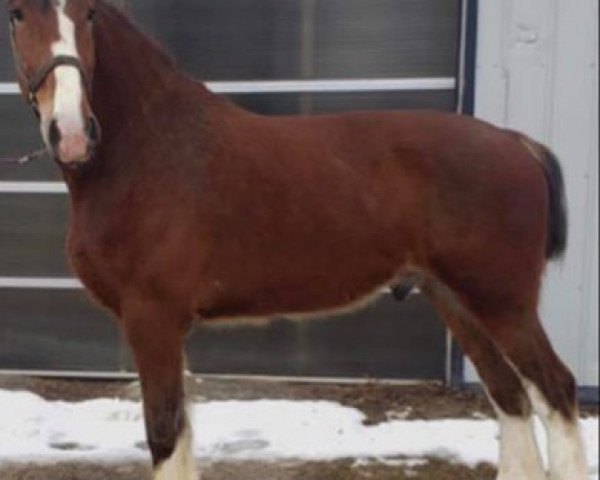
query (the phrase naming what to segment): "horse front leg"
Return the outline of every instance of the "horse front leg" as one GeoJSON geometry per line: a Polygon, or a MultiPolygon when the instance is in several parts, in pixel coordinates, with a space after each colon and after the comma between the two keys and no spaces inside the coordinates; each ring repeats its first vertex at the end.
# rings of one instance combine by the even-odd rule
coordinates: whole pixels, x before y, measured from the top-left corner
{"type": "Polygon", "coordinates": [[[154,472],[154,480],[198,480],[192,453],[192,434],[187,415],[185,397],[183,385],[184,343],[189,323],[166,309],[153,305],[139,305],[129,311],[123,318],[126,335],[133,352],[141,383],[147,440],[152,456],[154,472]]]}

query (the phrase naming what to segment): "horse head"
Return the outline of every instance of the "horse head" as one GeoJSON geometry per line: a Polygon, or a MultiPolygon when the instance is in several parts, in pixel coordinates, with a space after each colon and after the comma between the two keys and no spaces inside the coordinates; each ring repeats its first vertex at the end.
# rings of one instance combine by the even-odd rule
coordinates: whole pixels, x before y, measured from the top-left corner
{"type": "Polygon", "coordinates": [[[100,140],[100,129],[91,107],[91,82],[95,65],[94,24],[96,0],[5,0],[9,14],[12,45],[18,80],[23,96],[31,106],[39,120],[41,133],[47,148],[53,157],[66,166],[74,167],[88,161],[100,140]]]}

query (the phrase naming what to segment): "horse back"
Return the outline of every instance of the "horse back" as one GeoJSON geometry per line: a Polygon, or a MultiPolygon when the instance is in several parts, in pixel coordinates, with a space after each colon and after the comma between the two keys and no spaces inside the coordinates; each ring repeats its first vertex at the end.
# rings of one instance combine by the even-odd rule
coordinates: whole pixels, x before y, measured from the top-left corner
{"type": "MultiPolygon", "coordinates": [[[[210,180],[200,202],[209,244],[215,242],[208,277],[215,277],[213,295],[204,311],[205,316],[229,316],[239,310],[255,314],[326,310],[358,299],[377,288],[394,283],[400,277],[415,268],[429,271],[455,268],[449,259],[470,269],[475,246],[504,239],[513,247],[520,247],[514,239],[537,241],[544,228],[530,221],[532,211],[543,209],[544,194],[540,167],[530,160],[527,150],[506,132],[473,119],[431,112],[370,112],[312,117],[267,117],[245,114],[228,123],[230,129],[218,129],[223,137],[215,140],[216,154],[207,160],[205,177],[210,180]],[[531,200],[532,187],[540,196],[531,200]],[[230,298],[229,291],[236,291],[236,299],[230,298]]],[[[515,261],[536,262],[528,250],[515,261]]],[[[505,248],[509,256],[515,248],[505,248]]]]}

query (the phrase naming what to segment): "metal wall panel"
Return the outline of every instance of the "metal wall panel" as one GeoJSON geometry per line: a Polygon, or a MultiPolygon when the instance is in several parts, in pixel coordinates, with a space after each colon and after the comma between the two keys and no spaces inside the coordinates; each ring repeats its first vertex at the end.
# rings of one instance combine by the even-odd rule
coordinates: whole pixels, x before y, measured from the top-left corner
{"type": "MultiPolygon", "coordinates": [[[[445,367],[445,351],[439,346],[445,343],[446,334],[433,309],[421,296],[411,297],[403,306],[387,295],[363,311],[333,319],[318,319],[302,322],[279,319],[260,325],[198,324],[188,341],[188,367],[193,371],[215,374],[249,374],[262,375],[424,379],[438,380],[445,367]]],[[[0,326],[0,370],[10,370],[88,372],[132,372],[134,368],[128,349],[122,342],[117,325],[105,312],[94,306],[84,292],[75,290],[0,289],[2,320],[0,326]]]]}
{"type": "MultiPolygon", "coordinates": [[[[183,68],[206,81],[340,79],[338,90],[316,93],[278,93],[268,90],[260,94],[228,89],[231,100],[257,112],[268,114],[324,113],[363,109],[432,108],[451,111],[456,107],[456,90],[444,80],[455,78],[459,0],[208,0],[203,2],[148,0],[126,1],[136,20],[171,51],[183,68]],[[350,79],[407,79],[426,80],[442,76],[443,87],[380,89],[358,92],[344,87],[350,79]]],[[[69,271],[63,253],[69,201],[64,193],[47,193],[62,190],[59,171],[51,161],[45,160],[22,167],[2,167],[0,176],[0,369],[107,371],[131,370],[131,361],[119,341],[118,331],[103,312],[94,306],[68,277],[69,271]]],[[[300,323],[278,320],[262,327],[240,327],[200,326],[189,342],[190,366],[206,372],[299,375],[368,376],[442,379],[445,373],[445,328],[429,304],[420,295],[400,306],[388,295],[367,309],[337,320],[300,323]]],[[[36,123],[17,94],[0,94],[0,156],[17,154],[40,145],[36,123]]],[[[0,92],[14,91],[12,66],[7,34],[0,31],[0,92]]],[[[5,10],[0,9],[0,25],[6,25],[5,10]]]]}
{"type": "Polygon", "coordinates": [[[188,351],[191,368],[210,373],[228,373],[233,374],[258,373],[288,376],[333,377],[429,379],[436,380],[443,378],[446,358],[444,348],[440,348],[446,341],[445,329],[430,304],[420,295],[412,296],[403,304],[398,303],[391,295],[385,295],[380,301],[361,311],[332,319],[301,321],[277,320],[266,328],[254,326],[237,326],[234,331],[228,325],[200,326],[190,340],[188,351]]]}
{"type": "MultiPolygon", "coordinates": [[[[480,3],[480,13],[476,108],[478,116],[500,125],[523,131],[551,147],[561,160],[565,175],[570,217],[570,237],[568,250],[564,261],[550,265],[545,280],[541,313],[552,341],[561,356],[574,371],[581,385],[598,386],[598,146],[598,0],[533,0],[529,2],[495,0],[480,3]]],[[[477,377],[470,366],[468,377],[471,381],[477,377]]]]}
{"type": "Polygon", "coordinates": [[[337,0],[315,1],[314,65],[311,74],[319,78],[362,77],[366,74],[376,77],[419,77],[454,76],[456,72],[455,56],[458,48],[459,2],[443,0],[337,0]]]}
{"type": "Polygon", "coordinates": [[[65,250],[64,246],[68,223],[68,206],[69,198],[65,195],[54,195],[0,194],[0,277],[61,277],[71,275],[65,259],[65,250]]]}
{"type": "Polygon", "coordinates": [[[0,369],[64,371],[95,371],[116,372],[121,369],[124,357],[119,340],[119,333],[113,322],[109,320],[104,312],[92,306],[90,301],[82,291],[11,289],[0,289],[1,318],[0,323],[0,369]]]}
{"type": "MultiPolygon", "coordinates": [[[[160,40],[187,71],[208,80],[308,78],[332,77],[336,78],[455,76],[454,58],[457,46],[458,12],[459,1],[454,0],[217,0],[194,2],[187,0],[133,0],[126,2],[136,21],[160,40]],[[311,57],[308,62],[315,67],[307,69],[307,54],[311,57]]],[[[7,34],[4,28],[0,33],[0,81],[9,81],[14,78],[7,34]]],[[[5,9],[0,9],[0,25],[6,25],[5,9]]]]}
{"type": "Polygon", "coordinates": [[[344,112],[358,110],[422,109],[435,109],[449,111],[454,111],[456,104],[456,93],[452,91],[423,91],[421,92],[374,92],[350,93],[287,94],[243,95],[230,96],[236,103],[256,112],[271,114],[285,114],[312,113],[316,114],[344,112]]]}
{"type": "Polygon", "coordinates": [[[302,6],[301,1],[259,0],[227,0],[192,2],[188,0],[132,0],[129,4],[135,18],[155,35],[175,56],[184,69],[207,80],[262,79],[296,78],[300,76],[301,24],[302,6]]]}
{"type": "MultiPolygon", "coordinates": [[[[39,148],[42,143],[41,136],[35,118],[19,95],[0,95],[0,156],[9,156],[18,155],[39,148]]],[[[0,181],[11,180],[40,180],[44,179],[58,180],[63,178],[53,162],[47,161],[34,162],[29,165],[17,166],[3,165],[0,169],[0,181]]]]}

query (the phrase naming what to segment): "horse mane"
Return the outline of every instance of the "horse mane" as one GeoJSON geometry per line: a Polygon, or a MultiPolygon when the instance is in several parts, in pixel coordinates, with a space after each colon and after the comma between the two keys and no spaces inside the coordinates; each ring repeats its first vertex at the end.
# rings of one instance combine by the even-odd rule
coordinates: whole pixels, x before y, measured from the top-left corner
{"type": "Polygon", "coordinates": [[[171,54],[156,40],[144,32],[143,28],[138,25],[131,17],[128,11],[128,6],[126,0],[97,0],[97,9],[99,13],[99,20],[102,21],[103,17],[122,26],[137,36],[153,50],[161,61],[167,66],[174,66],[176,62],[171,54]]]}

